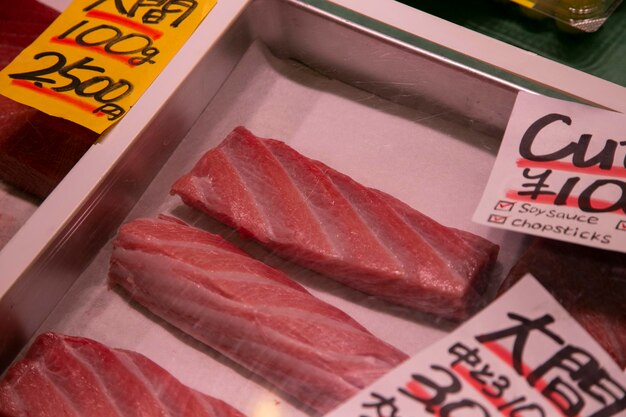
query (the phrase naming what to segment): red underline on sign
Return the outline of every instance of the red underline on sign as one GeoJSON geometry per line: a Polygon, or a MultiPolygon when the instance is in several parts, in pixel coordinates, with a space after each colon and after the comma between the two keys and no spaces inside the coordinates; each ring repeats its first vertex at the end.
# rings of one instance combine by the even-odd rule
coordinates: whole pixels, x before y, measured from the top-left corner
{"type": "MultiPolygon", "coordinates": [[[[405,386],[406,390],[418,398],[429,398],[429,393],[416,381],[414,380],[409,382],[405,386]]],[[[435,417],[440,417],[440,406],[435,405],[431,406],[433,413],[431,414],[435,417]]]]}
{"type": "MultiPolygon", "coordinates": [[[[496,342],[487,342],[483,345],[501,360],[513,369],[513,361],[512,354],[500,344],[496,342]]],[[[541,393],[548,385],[542,378],[538,379],[533,387],[536,391],[541,393]]],[[[532,372],[532,368],[522,362],[522,375],[525,379],[532,372]]],[[[561,409],[557,408],[556,404],[554,404],[548,400],[548,404],[549,403],[562,415],[564,415],[561,409]]],[[[565,399],[561,399],[566,406],[567,402],[565,399]]]]}
{"type": "MultiPolygon", "coordinates": [[[[540,195],[535,198],[531,198],[531,196],[523,195],[519,195],[518,191],[514,190],[508,190],[506,193],[506,198],[518,201],[530,202],[539,204],[554,205],[555,195],[540,195]]],[[[607,201],[598,199],[590,199],[590,205],[596,209],[607,208],[614,204],[607,201]]],[[[566,199],[564,206],[575,208],[579,208],[578,203],[578,197],[574,196],[571,196],[566,199]]],[[[619,215],[623,216],[626,215],[625,213],[620,212],[620,208],[607,213],[619,215]]],[[[598,215],[603,213],[594,213],[598,215]]]]}
{"type": "Polygon", "coordinates": [[[101,47],[97,46],[85,46],[78,44],[75,40],[66,38],[64,39],[59,39],[58,37],[54,37],[50,39],[51,42],[79,48],[84,48],[98,53],[105,56],[119,61],[133,68],[136,67],[128,62],[128,57],[124,55],[111,54],[106,51],[101,47]]]}
{"type": "MultiPolygon", "coordinates": [[[[12,80],[11,82],[12,84],[20,87],[25,88],[30,90],[67,103],[72,105],[84,111],[88,112],[93,113],[96,107],[88,103],[86,103],[76,98],[71,97],[52,90],[41,87],[38,87],[31,83],[27,81],[21,80],[12,80]]],[[[97,116],[101,116],[104,114],[99,112],[94,114],[97,116]]]]}
{"type": "Polygon", "coordinates": [[[143,33],[149,36],[153,39],[159,39],[163,34],[163,32],[158,30],[147,27],[142,24],[121,16],[106,12],[95,10],[91,10],[87,12],[86,16],[119,24],[138,31],[143,33]]]}
{"type": "Polygon", "coordinates": [[[500,409],[500,407],[504,406],[509,402],[502,398],[495,398],[487,395],[483,392],[483,388],[481,384],[476,379],[472,377],[469,370],[463,366],[459,364],[452,366],[452,369],[468,383],[480,394],[496,408],[500,411],[501,414],[505,416],[509,416],[509,413],[504,411],[504,409],[500,409]]]}
{"type": "Polygon", "coordinates": [[[574,172],[599,176],[608,176],[626,178],[626,168],[618,167],[613,167],[609,170],[601,169],[596,166],[583,168],[574,166],[572,163],[557,161],[547,162],[533,161],[522,158],[518,158],[516,162],[518,168],[537,168],[550,169],[558,171],[574,172]]]}

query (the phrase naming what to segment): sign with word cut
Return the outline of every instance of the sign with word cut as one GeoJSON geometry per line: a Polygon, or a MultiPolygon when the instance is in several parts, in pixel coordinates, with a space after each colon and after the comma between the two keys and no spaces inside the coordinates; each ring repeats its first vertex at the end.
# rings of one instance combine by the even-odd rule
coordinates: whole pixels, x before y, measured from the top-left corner
{"type": "Polygon", "coordinates": [[[425,416],[448,417],[465,416],[488,417],[622,417],[626,414],[626,376],[613,360],[551,296],[531,275],[526,275],[523,279],[493,303],[446,337],[420,352],[330,413],[325,417],[404,417],[425,416]]]}
{"type": "Polygon", "coordinates": [[[495,227],[626,253],[626,116],[622,114],[524,92],[520,92],[518,96],[486,188],[473,218],[475,222],[495,227]]]}
{"type": "Polygon", "coordinates": [[[52,115],[68,119],[100,133],[124,116],[189,37],[202,20],[216,4],[216,0],[75,0],[36,41],[23,51],[19,56],[0,72],[0,93],[14,100],[33,107],[52,115]]]}

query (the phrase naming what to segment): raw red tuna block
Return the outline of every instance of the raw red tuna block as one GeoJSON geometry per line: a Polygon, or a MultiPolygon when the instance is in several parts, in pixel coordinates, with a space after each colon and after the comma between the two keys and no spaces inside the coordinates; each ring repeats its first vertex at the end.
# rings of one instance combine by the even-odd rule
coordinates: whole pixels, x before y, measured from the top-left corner
{"type": "Polygon", "coordinates": [[[512,269],[500,289],[500,293],[504,292],[527,273],[532,273],[554,297],[593,337],[615,360],[621,368],[626,368],[626,255],[548,239],[537,239],[524,254],[512,269]]]}
{"type": "Polygon", "coordinates": [[[130,351],[110,348],[90,339],[45,332],[37,338],[23,359],[13,365],[0,383],[0,415],[4,417],[23,417],[27,416],[48,417],[105,417],[157,416],[232,417],[245,417],[241,413],[222,401],[205,395],[184,385],[162,368],[141,354],[130,351]]]}
{"type": "MultiPolygon", "coordinates": [[[[54,117],[0,95],[0,179],[12,184],[41,198],[45,198],[96,140],[98,135],[85,128],[67,120],[54,117]]],[[[0,70],[9,64],[20,52],[40,35],[58,15],[56,11],[34,0],[0,0],[0,70]]]]}
{"type": "Polygon", "coordinates": [[[487,271],[496,258],[499,246],[471,233],[443,226],[388,194],[364,186],[318,161],[307,158],[278,140],[258,138],[242,127],[238,127],[218,146],[205,154],[191,171],[174,184],[171,192],[180,196],[185,203],[206,213],[265,245],[284,257],[327,275],[348,286],[391,302],[454,319],[465,318],[479,303],[488,279],[487,271]]]}
{"type": "Polygon", "coordinates": [[[344,401],[406,359],[406,355],[375,337],[343,312],[313,296],[301,286],[278,270],[252,258],[219,236],[194,228],[168,217],[156,219],[138,219],[122,226],[114,242],[109,274],[111,282],[120,285],[130,293],[131,297],[165,320],[262,377],[297,400],[320,412],[326,412],[344,401]]]}

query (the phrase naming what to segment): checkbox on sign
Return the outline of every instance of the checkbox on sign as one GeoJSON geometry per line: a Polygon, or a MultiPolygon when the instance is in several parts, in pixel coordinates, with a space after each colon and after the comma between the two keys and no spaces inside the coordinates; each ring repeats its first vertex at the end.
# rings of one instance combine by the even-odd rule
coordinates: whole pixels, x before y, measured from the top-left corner
{"type": "Polygon", "coordinates": [[[503,216],[499,215],[491,214],[488,219],[488,222],[493,223],[499,224],[503,224],[506,222],[507,216],[503,216]]]}
{"type": "Polygon", "coordinates": [[[508,201],[504,200],[500,200],[496,205],[494,208],[497,211],[512,211],[513,208],[515,203],[513,202],[508,201]]]}
{"type": "Polygon", "coordinates": [[[616,229],[620,231],[625,231],[626,233],[626,220],[620,220],[617,224],[616,229]]]}

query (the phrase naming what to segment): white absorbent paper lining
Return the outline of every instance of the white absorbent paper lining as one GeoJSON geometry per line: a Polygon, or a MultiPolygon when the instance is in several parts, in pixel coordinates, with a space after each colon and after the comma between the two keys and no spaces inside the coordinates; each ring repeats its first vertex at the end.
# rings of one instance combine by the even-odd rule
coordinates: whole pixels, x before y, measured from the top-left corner
{"type": "MultiPolygon", "coordinates": [[[[204,152],[215,146],[236,126],[243,125],[258,136],[281,139],[306,156],[321,161],[366,185],[387,192],[445,225],[471,231],[501,245],[501,252],[494,279],[500,281],[524,247],[524,236],[475,224],[470,221],[495,159],[500,139],[474,130],[441,114],[407,108],[321,75],[294,62],[276,59],[258,42],[250,48],[194,126],[148,188],[126,220],[166,213],[209,231],[219,231],[253,255],[279,268],[306,287],[315,295],[345,311],[377,336],[410,355],[415,354],[450,331],[455,325],[390,305],[335,283],[329,279],[276,257],[254,243],[242,240],[231,230],[183,204],[178,197],[168,195],[174,181],[190,170],[204,152]]],[[[113,347],[134,350],[150,358],[189,386],[228,402],[250,417],[307,416],[307,412],[257,377],[153,315],[139,305],[128,302],[128,294],[108,286],[107,275],[111,246],[109,241],[37,332],[52,331],[91,338],[113,347]]]]}

